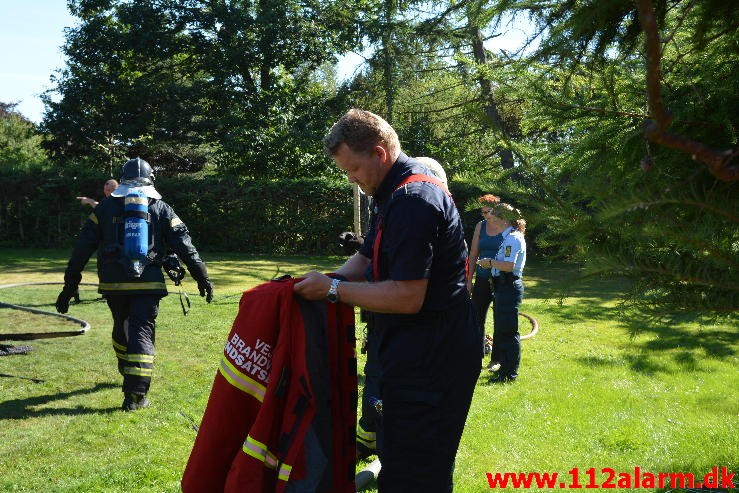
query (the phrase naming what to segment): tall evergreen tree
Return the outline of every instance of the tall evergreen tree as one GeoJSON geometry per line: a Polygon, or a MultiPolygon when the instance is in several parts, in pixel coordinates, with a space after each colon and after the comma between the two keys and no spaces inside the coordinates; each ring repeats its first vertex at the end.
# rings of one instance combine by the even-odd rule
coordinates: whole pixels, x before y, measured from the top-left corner
{"type": "MultiPolygon", "coordinates": [[[[436,10],[411,27],[414,33],[399,52],[417,54],[407,66],[400,65],[403,83],[395,86],[394,121],[402,136],[421,136],[436,152],[444,149],[452,167],[490,170],[488,186],[516,199],[531,214],[535,248],[585,262],[591,274],[629,276],[634,288],[624,297],[639,307],[665,313],[684,310],[714,313],[734,312],[739,307],[737,213],[737,84],[739,4],[714,0],[680,1],[571,0],[557,3],[527,0],[473,1],[435,3],[436,10]],[[532,22],[531,36],[541,43],[534,55],[511,54],[503,60],[486,51],[484,41],[505,15],[529,15],[532,22]],[[520,166],[502,175],[490,158],[502,149],[512,149],[520,166]]],[[[382,90],[377,72],[369,72],[354,82],[361,99],[380,105],[382,90]]],[[[412,17],[407,8],[399,16],[412,17]]]]}
{"type": "Polygon", "coordinates": [[[197,169],[207,160],[254,175],[273,175],[311,165],[310,152],[300,152],[307,144],[302,138],[304,130],[313,126],[310,122],[330,120],[322,111],[311,111],[326,95],[315,93],[318,83],[314,71],[357,42],[357,30],[351,10],[357,3],[333,2],[190,0],[133,1],[111,0],[71,0],[70,10],[82,20],[79,26],[68,33],[65,49],[69,67],[57,80],[58,103],[49,94],[44,128],[53,136],[49,147],[58,155],[96,155],[111,161],[135,153],[159,162],[168,161],[177,172],[197,169]]]}
{"type": "Polygon", "coordinates": [[[633,288],[625,297],[636,306],[661,314],[687,311],[719,314],[739,310],[739,241],[736,162],[737,94],[735,90],[739,65],[736,5],[718,4],[711,0],[692,2],[624,2],[565,2],[556,6],[542,2],[503,2],[509,6],[531,8],[546,37],[534,59],[525,61],[524,84],[509,91],[526,102],[523,112],[526,138],[516,143],[535,172],[544,175],[551,188],[532,195],[530,203],[539,205],[550,232],[549,240],[580,259],[585,259],[591,273],[621,275],[633,279],[633,288]],[[718,173],[698,152],[689,151],[698,148],[723,157],[718,173]],[[652,16],[652,27],[644,32],[644,16],[652,16]]]}

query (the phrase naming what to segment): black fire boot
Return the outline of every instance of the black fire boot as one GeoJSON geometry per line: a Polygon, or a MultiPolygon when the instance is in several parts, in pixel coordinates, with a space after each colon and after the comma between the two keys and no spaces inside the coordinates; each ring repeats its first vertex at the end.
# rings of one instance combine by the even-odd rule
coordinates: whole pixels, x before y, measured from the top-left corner
{"type": "Polygon", "coordinates": [[[145,394],[135,393],[125,393],[124,402],[123,400],[122,409],[124,411],[132,411],[149,407],[150,404],[145,394]]]}

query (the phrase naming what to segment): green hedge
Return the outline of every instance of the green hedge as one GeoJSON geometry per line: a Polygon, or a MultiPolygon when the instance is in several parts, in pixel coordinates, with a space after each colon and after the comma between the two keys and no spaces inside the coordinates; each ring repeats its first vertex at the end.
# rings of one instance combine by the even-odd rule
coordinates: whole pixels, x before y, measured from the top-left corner
{"type": "MultiPolygon", "coordinates": [[[[301,253],[341,254],[336,240],[340,232],[352,230],[352,190],[346,180],[325,178],[270,180],[255,181],[236,176],[220,175],[216,176],[184,176],[176,178],[159,177],[155,186],[187,225],[198,248],[208,250],[287,254],[301,253]]],[[[85,195],[101,200],[102,185],[108,176],[82,169],[62,176],[59,170],[49,169],[13,170],[0,170],[0,247],[70,247],[91,209],[75,200],[75,196],[85,195]]],[[[470,197],[478,196],[483,192],[475,185],[460,181],[452,184],[452,192],[462,212],[469,239],[475,224],[479,219],[477,212],[465,213],[462,209],[470,197]]]]}
{"type": "MultiPolygon", "coordinates": [[[[234,176],[210,176],[203,177],[157,178],[156,187],[187,225],[197,246],[202,249],[256,253],[339,253],[336,239],[342,231],[352,230],[352,189],[345,180],[329,179],[289,179],[277,181],[250,181],[234,176]]],[[[77,172],[76,176],[61,176],[58,170],[1,170],[0,175],[0,246],[64,247],[72,244],[91,209],[75,200],[75,196],[84,195],[101,200],[103,182],[109,177],[93,172],[77,172]]]]}

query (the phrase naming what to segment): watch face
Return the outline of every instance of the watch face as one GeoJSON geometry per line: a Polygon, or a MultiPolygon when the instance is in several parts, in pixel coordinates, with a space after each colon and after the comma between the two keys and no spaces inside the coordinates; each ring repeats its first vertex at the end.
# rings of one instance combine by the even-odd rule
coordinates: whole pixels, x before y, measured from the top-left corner
{"type": "Polygon", "coordinates": [[[338,285],[340,281],[336,279],[334,279],[331,284],[330,288],[327,294],[326,299],[330,302],[334,303],[338,302],[338,295],[337,291],[338,285]]]}

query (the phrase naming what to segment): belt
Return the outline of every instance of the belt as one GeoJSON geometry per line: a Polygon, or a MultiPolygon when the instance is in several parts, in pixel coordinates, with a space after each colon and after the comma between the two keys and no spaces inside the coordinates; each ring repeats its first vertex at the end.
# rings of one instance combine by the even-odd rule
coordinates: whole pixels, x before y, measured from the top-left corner
{"type": "Polygon", "coordinates": [[[502,273],[498,276],[494,276],[493,279],[494,282],[500,282],[507,279],[516,280],[518,280],[522,277],[515,275],[511,273],[504,273],[506,272],[502,273]]]}

